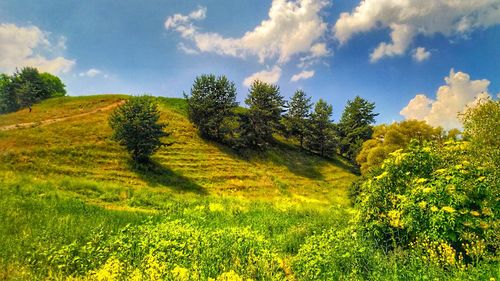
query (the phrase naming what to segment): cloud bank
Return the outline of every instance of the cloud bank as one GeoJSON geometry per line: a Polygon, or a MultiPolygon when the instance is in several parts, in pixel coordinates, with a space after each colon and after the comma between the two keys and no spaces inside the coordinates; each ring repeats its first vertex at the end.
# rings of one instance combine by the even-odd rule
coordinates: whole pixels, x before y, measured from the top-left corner
{"type": "Polygon", "coordinates": [[[375,62],[383,58],[404,55],[416,36],[420,35],[429,36],[436,34],[441,34],[448,37],[453,36],[464,36],[476,29],[489,27],[500,23],[500,2],[495,0],[460,1],[454,0],[435,0],[431,1],[413,0],[364,0],[350,13],[342,13],[334,26],[334,34],[341,44],[345,43],[356,34],[379,28],[389,28],[391,32],[391,42],[381,42],[370,55],[370,61],[375,62]]]}
{"type": "Polygon", "coordinates": [[[264,77],[266,73],[272,73],[271,77],[275,79],[278,67],[281,73],[280,65],[286,63],[295,56],[299,56],[303,67],[310,65],[320,58],[331,54],[327,48],[323,38],[327,30],[327,24],[320,15],[322,9],[329,5],[327,0],[273,0],[268,15],[268,19],[264,20],[257,26],[240,37],[236,38],[226,37],[214,32],[203,32],[194,23],[206,18],[207,8],[201,7],[187,15],[177,14],[167,18],[165,25],[166,29],[175,31],[191,45],[189,46],[183,43],[178,48],[190,54],[207,52],[225,56],[237,57],[243,59],[253,56],[257,57],[260,64],[269,63],[276,66],[270,71],[266,70],[256,73],[246,79],[246,81],[253,77],[264,77]]]}
{"type": "Polygon", "coordinates": [[[0,24],[0,71],[5,72],[12,72],[17,68],[28,66],[35,67],[41,71],[53,73],[54,74],[65,73],[71,70],[75,63],[75,61],[59,55],[65,48],[65,41],[64,37],[60,37],[56,42],[50,42],[48,33],[41,30],[37,26],[20,27],[13,24],[0,24]]]}
{"type": "Polygon", "coordinates": [[[448,130],[454,128],[462,128],[458,118],[458,114],[463,112],[467,107],[474,106],[480,99],[491,98],[488,92],[488,87],[491,81],[485,80],[471,80],[469,75],[460,71],[456,72],[452,69],[448,77],[445,78],[446,85],[441,86],[437,91],[435,101],[423,94],[416,95],[400,113],[407,119],[425,120],[429,125],[436,126],[440,126],[448,130]]]}

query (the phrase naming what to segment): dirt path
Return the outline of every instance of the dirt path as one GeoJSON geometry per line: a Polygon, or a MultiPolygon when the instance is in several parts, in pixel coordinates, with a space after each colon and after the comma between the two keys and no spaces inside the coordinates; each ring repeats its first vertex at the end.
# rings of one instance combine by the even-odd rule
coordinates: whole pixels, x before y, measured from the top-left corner
{"type": "Polygon", "coordinates": [[[98,112],[105,111],[115,108],[121,105],[125,102],[125,100],[121,100],[119,101],[114,103],[103,107],[92,110],[91,111],[79,114],[63,117],[48,119],[42,121],[34,122],[21,123],[17,124],[4,126],[0,127],[0,131],[6,131],[10,130],[30,127],[34,127],[44,125],[50,124],[63,121],[74,118],[77,118],[93,114],[98,112]]]}

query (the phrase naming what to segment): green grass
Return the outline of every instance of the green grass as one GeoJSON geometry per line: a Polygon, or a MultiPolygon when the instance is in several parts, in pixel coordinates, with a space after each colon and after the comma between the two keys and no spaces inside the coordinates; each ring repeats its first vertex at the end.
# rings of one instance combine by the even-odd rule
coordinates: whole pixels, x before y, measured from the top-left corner
{"type": "MultiPolygon", "coordinates": [[[[284,258],[295,254],[307,236],[338,224],[348,208],[346,188],[355,177],[340,161],[328,160],[304,152],[292,145],[284,143],[264,153],[247,151],[239,154],[226,147],[202,140],[186,118],[186,103],[183,99],[159,98],[163,122],[167,123],[173,145],[162,149],[153,157],[155,163],[146,168],[134,168],[124,150],[109,139],[111,132],[106,120],[111,111],[98,111],[83,118],[70,118],[60,122],[4,131],[0,131],[0,203],[0,233],[3,238],[0,247],[4,278],[41,278],[56,273],[66,275],[74,273],[60,270],[45,253],[64,248],[75,243],[79,245],[95,239],[94,235],[112,236],[128,225],[140,225],[147,221],[182,220],[211,231],[233,227],[250,230],[264,236],[271,249],[284,258]]],[[[126,97],[114,95],[67,97],[47,100],[35,106],[32,113],[22,111],[0,116],[0,125],[34,122],[80,114],[113,104],[126,97]]]]}
{"type": "Polygon", "coordinates": [[[356,177],[341,158],[328,160],[303,151],[291,142],[279,138],[279,143],[266,152],[245,151],[239,154],[224,146],[202,140],[187,119],[186,104],[183,99],[159,98],[162,121],[167,123],[173,145],[158,150],[149,166],[140,168],[133,167],[125,150],[110,140],[111,131],[107,122],[111,110],[96,111],[96,109],[114,104],[127,97],[119,95],[56,98],[37,104],[31,113],[23,111],[0,116],[0,126],[72,116],[88,112],[94,113],[49,124],[40,124],[0,132],[0,280],[131,280],[206,280],[213,277],[219,280],[307,280],[326,279],[357,280],[362,279],[395,280],[479,280],[499,276],[495,266],[489,264],[461,271],[424,266],[411,257],[386,254],[354,238],[350,221],[356,216],[347,199],[347,188],[356,177]]]}

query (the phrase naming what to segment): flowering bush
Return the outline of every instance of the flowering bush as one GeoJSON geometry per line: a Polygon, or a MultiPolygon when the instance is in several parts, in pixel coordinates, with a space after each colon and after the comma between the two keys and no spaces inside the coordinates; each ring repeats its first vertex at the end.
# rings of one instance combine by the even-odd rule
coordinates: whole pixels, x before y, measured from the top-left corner
{"type": "Polygon", "coordinates": [[[469,143],[450,141],[441,146],[412,144],[406,152],[400,150],[393,152],[378,170],[374,171],[371,178],[362,183],[358,203],[359,211],[359,221],[364,234],[376,241],[378,245],[388,249],[400,246],[406,247],[410,245],[426,249],[427,257],[446,266],[462,260],[468,263],[495,256],[499,245],[499,213],[498,200],[500,181],[494,175],[493,171],[477,163],[471,164],[469,143]]]}

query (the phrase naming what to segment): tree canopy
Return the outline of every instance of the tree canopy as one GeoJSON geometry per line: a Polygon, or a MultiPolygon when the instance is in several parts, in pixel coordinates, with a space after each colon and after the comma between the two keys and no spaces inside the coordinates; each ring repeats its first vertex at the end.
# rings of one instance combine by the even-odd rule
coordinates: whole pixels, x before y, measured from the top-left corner
{"type": "Polygon", "coordinates": [[[334,125],[331,120],[332,110],[332,106],[326,103],[324,100],[320,99],[315,105],[314,110],[311,115],[307,128],[307,132],[305,140],[306,147],[310,150],[318,153],[322,156],[331,156],[335,151],[338,140],[334,129],[334,125]]]}
{"type": "Polygon", "coordinates": [[[138,97],[133,97],[114,111],[109,118],[109,123],[113,131],[112,138],[127,149],[135,163],[144,163],[148,162],[152,154],[165,144],[160,139],[169,135],[164,130],[167,124],[158,123],[160,116],[157,104],[154,98],[149,96],[140,96],[138,97]]]}
{"type": "Polygon", "coordinates": [[[238,105],[236,101],[236,88],[234,83],[228,80],[225,76],[205,75],[201,75],[196,78],[192,87],[190,96],[184,95],[188,103],[188,114],[191,121],[196,125],[199,130],[201,135],[206,138],[218,141],[222,141],[227,133],[229,133],[227,123],[229,118],[233,116],[234,110],[238,105]]]}
{"type": "Polygon", "coordinates": [[[293,96],[288,104],[288,110],[284,117],[283,121],[286,135],[293,137],[299,140],[301,148],[303,146],[304,138],[306,134],[307,129],[307,125],[312,105],[311,103],[311,99],[307,96],[305,92],[301,90],[297,90],[293,96]]]}
{"type": "Polygon", "coordinates": [[[372,132],[372,125],[375,121],[375,117],[379,114],[373,112],[375,108],[375,104],[368,101],[358,96],[357,95],[353,101],[349,100],[346,105],[338,125],[340,140],[340,153],[344,155],[353,162],[360,149],[363,142],[371,138],[372,132]]]}

